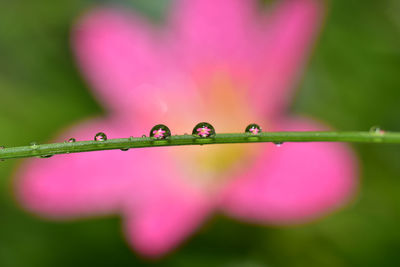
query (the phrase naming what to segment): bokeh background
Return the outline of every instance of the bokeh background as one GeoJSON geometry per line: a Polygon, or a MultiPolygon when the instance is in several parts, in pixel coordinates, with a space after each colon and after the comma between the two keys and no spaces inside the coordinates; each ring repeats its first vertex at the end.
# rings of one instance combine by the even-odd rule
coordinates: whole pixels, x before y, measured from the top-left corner
{"type": "MultiPolygon", "coordinates": [[[[176,251],[157,261],[145,259],[134,253],[125,242],[121,232],[120,219],[116,217],[98,218],[67,222],[47,221],[27,213],[20,208],[13,195],[12,176],[20,161],[11,160],[0,163],[0,266],[138,266],[147,265],[170,266],[397,266],[399,261],[400,234],[400,146],[392,145],[356,144],[354,148],[361,163],[361,184],[359,194],[353,203],[329,216],[305,225],[278,228],[249,225],[218,215],[208,221],[176,251]]],[[[373,125],[380,125],[384,130],[400,131],[400,0],[331,0],[328,4],[328,16],[291,108],[290,112],[310,115],[328,123],[339,130],[367,130],[373,125]]],[[[69,43],[70,30],[76,18],[89,7],[106,1],[82,0],[57,1],[43,0],[0,1],[0,145],[12,146],[25,145],[33,141],[41,143],[48,141],[62,128],[86,117],[100,115],[105,112],[94,100],[76,67],[69,43]]],[[[125,0],[117,2],[148,17],[159,25],[163,23],[165,11],[169,6],[169,0],[125,0]]]]}

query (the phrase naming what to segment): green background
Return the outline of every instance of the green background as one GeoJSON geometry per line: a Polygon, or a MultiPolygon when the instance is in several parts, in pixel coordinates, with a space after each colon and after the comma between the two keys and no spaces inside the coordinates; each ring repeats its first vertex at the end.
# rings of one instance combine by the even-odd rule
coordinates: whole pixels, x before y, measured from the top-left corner
{"type": "MultiPolygon", "coordinates": [[[[397,266],[399,261],[400,241],[400,146],[364,144],[354,146],[361,163],[361,189],[355,201],[343,209],[321,220],[303,226],[275,228],[248,225],[218,215],[210,220],[175,252],[157,261],[144,259],[132,252],[125,242],[121,233],[120,219],[116,217],[91,219],[69,222],[51,222],[33,216],[20,209],[12,192],[12,174],[20,162],[12,160],[0,163],[0,266],[137,266],[144,265],[177,266],[397,266]]],[[[388,130],[400,131],[400,0],[332,0],[329,4],[329,15],[298,91],[290,112],[310,115],[326,122],[340,130],[365,130],[377,124],[388,130]]],[[[101,1],[14,0],[0,2],[0,145],[13,146],[28,144],[33,141],[46,142],[63,127],[89,116],[103,114],[103,110],[93,99],[76,68],[69,45],[69,32],[75,18],[87,8],[101,1]]],[[[168,0],[125,0],[123,4],[141,13],[162,24],[164,11],[169,5],[168,0]]]]}

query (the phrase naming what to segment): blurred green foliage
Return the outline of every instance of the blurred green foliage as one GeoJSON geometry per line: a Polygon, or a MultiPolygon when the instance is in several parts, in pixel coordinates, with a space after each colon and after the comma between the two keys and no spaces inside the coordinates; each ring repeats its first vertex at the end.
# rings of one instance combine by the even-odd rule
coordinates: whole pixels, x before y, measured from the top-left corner
{"type": "MultiPolygon", "coordinates": [[[[131,251],[121,235],[120,219],[115,217],[91,219],[69,222],[51,222],[33,216],[20,209],[12,192],[12,174],[20,161],[0,162],[0,266],[134,266],[147,265],[170,266],[397,266],[400,243],[400,150],[397,145],[354,145],[359,158],[361,182],[359,195],[352,204],[330,216],[306,225],[279,228],[248,225],[220,216],[209,221],[177,251],[158,261],[145,260],[131,251]]],[[[396,0],[332,0],[329,4],[329,14],[290,112],[313,116],[341,130],[364,130],[377,123],[387,130],[400,131],[400,2],[396,0]]],[[[100,1],[85,1],[16,0],[0,2],[0,143],[8,146],[25,145],[32,141],[45,142],[64,127],[83,118],[104,113],[93,99],[75,65],[69,43],[69,31],[77,16],[100,1]]],[[[163,19],[164,9],[168,7],[168,0],[120,0],[119,2],[159,22],[163,19]]]]}

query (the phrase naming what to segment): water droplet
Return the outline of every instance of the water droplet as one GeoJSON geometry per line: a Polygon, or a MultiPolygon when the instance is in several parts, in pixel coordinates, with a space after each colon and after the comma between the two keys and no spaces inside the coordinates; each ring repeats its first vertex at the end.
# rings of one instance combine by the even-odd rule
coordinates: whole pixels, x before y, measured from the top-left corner
{"type": "Polygon", "coordinates": [[[277,147],[281,147],[283,143],[284,142],[274,142],[274,143],[277,147]]]}
{"type": "Polygon", "coordinates": [[[146,135],[144,134],[143,133],[142,138],[146,138],[146,135]]]}
{"type": "Polygon", "coordinates": [[[96,134],[94,138],[95,141],[102,141],[100,142],[105,141],[107,140],[107,137],[105,133],[101,132],[100,132],[96,134]]]}
{"type": "Polygon", "coordinates": [[[67,142],[69,143],[73,143],[77,141],[76,140],[75,138],[71,138],[70,139],[69,138],[67,142]]]}
{"type": "Polygon", "coordinates": [[[257,124],[254,123],[250,124],[246,127],[245,132],[250,134],[257,135],[262,132],[262,130],[260,126],[257,124]]]}
{"type": "Polygon", "coordinates": [[[50,155],[44,155],[38,157],[40,158],[49,158],[53,156],[54,155],[48,154],[50,155]]]}
{"type": "Polygon", "coordinates": [[[166,126],[162,124],[159,124],[155,126],[150,130],[150,137],[157,139],[166,139],[170,137],[171,135],[170,129],[166,126]]]}
{"type": "Polygon", "coordinates": [[[37,143],[35,142],[31,142],[30,145],[32,149],[36,150],[38,147],[37,143]]]}
{"type": "MultiPolygon", "coordinates": [[[[0,149],[5,149],[5,147],[4,146],[0,146],[0,149]]],[[[0,161],[4,161],[4,159],[0,159],[0,161]]]]}
{"type": "Polygon", "coordinates": [[[128,148],[123,148],[119,150],[123,151],[128,151],[130,149],[128,148]]]}
{"type": "Polygon", "coordinates": [[[369,131],[370,133],[377,134],[381,135],[385,133],[384,132],[379,126],[372,126],[369,131]]]}
{"type": "Polygon", "coordinates": [[[200,122],[202,123],[198,123],[194,128],[191,134],[202,138],[207,138],[212,137],[215,135],[215,131],[214,127],[210,124],[206,122],[200,122]]]}

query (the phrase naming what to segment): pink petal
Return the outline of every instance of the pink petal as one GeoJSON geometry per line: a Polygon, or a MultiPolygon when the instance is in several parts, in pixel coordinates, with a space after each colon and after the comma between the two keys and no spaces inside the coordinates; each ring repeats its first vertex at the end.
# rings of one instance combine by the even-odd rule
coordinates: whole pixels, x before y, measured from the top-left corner
{"type": "Polygon", "coordinates": [[[128,111],[133,104],[141,101],[140,91],[152,89],[167,68],[162,55],[162,44],[156,40],[160,38],[147,22],[143,21],[120,10],[112,9],[95,9],[81,19],[75,28],[72,35],[72,42],[80,67],[88,80],[95,90],[95,96],[114,111],[128,111]]]}
{"type": "Polygon", "coordinates": [[[254,98],[254,104],[272,116],[279,114],[285,109],[293,96],[292,91],[297,80],[299,78],[313,43],[315,37],[322,23],[323,12],[322,1],[316,0],[287,0],[280,1],[265,19],[263,25],[265,34],[258,34],[258,40],[254,42],[257,46],[255,57],[251,59],[256,62],[252,80],[257,82],[251,87],[254,98]]]}
{"type": "Polygon", "coordinates": [[[262,17],[261,12],[257,12],[256,1],[236,0],[178,0],[176,6],[175,11],[172,15],[174,28],[178,29],[176,33],[171,35],[171,48],[175,45],[176,63],[181,63],[184,69],[193,75],[194,79],[200,84],[214,75],[228,72],[232,78],[237,90],[244,88],[249,91],[253,106],[258,114],[266,114],[273,117],[282,112],[291,99],[291,92],[314,40],[315,35],[321,24],[322,12],[322,4],[317,0],[287,0],[279,2],[262,17]]]}
{"type": "Polygon", "coordinates": [[[177,0],[172,9],[172,26],[173,30],[171,38],[177,44],[177,48],[189,68],[201,66],[205,64],[209,64],[214,67],[221,64],[233,63],[232,60],[239,60],[244,64],[247,62],[246,57],[248,50],[252,41],[253,35],[255,8],[255,0],[177,0]]]}
{"type": "Polygon", "coordinates": [[[132,210],[128,208],[126,212],[127,219],[125,224],[128,240],[132,243],[136,250],[147,256],[158,256],[164,254],[174,248],[196,229],[204,219],[210,212],[212,201],[192,188],[186,188],[181,184],[174,187],[160,183],[153,184],[154,190],[148,190],[146,196],[141,198],[141,202],[142,207],[136,207],[133,205],[132,210]]]}
{"type": "MultiPolygon", "coordinates": [[[[228,185],[222,196],[222,208],[230,215],[246,220],[264,223],[294,223],[317,217],[346,203],[353,194],[356,187],[356,171],[357,163],[351,150],[345,144],[331,143],[285,143],[281,147],[277,147],[272,144],[266,146],[264,153],[254,160],[253,166],[245,173],[228,185]]],[[[278,129],[283,130],[314,130],[323,128],[315,123],[304,120],[285,121],[278,129]]]]}

